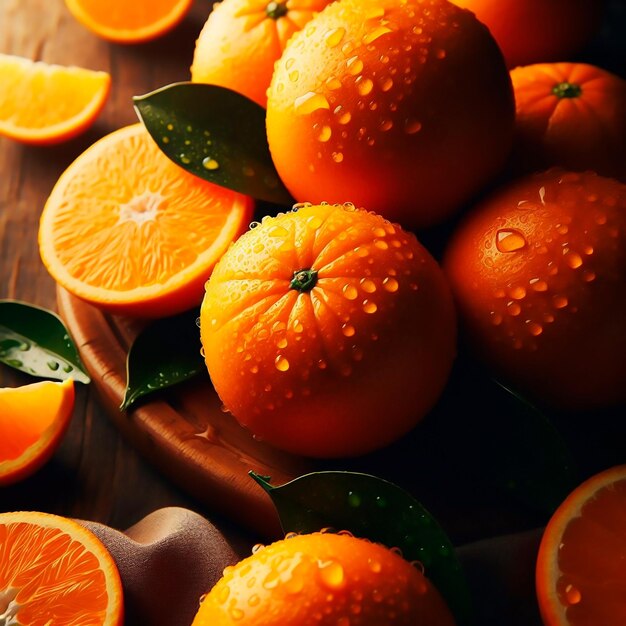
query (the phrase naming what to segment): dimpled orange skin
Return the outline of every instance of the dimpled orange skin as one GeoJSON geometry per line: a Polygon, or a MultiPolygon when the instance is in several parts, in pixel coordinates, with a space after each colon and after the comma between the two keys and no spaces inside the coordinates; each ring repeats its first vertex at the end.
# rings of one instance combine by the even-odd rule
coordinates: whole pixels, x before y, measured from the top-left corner
{"type": "Polygon", "coordinates": [[[234,624],[257,626],[453,626],[455,622],[439,593],[418,569],[385,547],[347,535],[314,533],[281,540],[261,549],[235,566],[226,568],[223,578],[216,584],[203,601],[192,626],[224,626],[234,624]]]}
{"type": "Polygon", "coordinates": [[[582,47],[598,31],[605,3],[604,0],[453,0],[455,4],[474,12],[479,19],[487,25],[501,48],[510,68],[538,62],[555,61],[562,61],[582,47]]]}
{"type": "Polygon", "coordinates": [[[514,106],[510,79],[498,47],[486,28],[471,14],[443,0],[406,0],[342,0],[328,6],[291,40],[276,67],[268,93],[267,132],[272,157],[282,180],[297,200],[342,202],[348,200],[371,209],[406,227],[419,228],[441,222],[454,212],[500,170],[513,142],[514,106]]]}
{"type": "Polygon", "coordinates": [[[193,82],[203,82],[233,89],[265,107],[267,100],[266,92],[271,80],[275,62],[280,58],[290,37],[307,23],[313,16],[327,5],[330,0],[288,0],[284,2],[272,2],[268,0],[224,0],[216,4],[209,16],[196,43],[191,73],[193,82]]]}
{"type": "Polygon", "coordinates": [[[475,208],[458,228],[449,244],[444,264],[459,310],[460,319],[476,352],[490,364],[497,376],[541,402],[565,409],[584,409],[620,403],[626,398],[626,187],[615,180],[600,177],[592,173],[578,174],[555,169],[520,180],[501,190],[475,208]]]}
{"type": "Polygon", "coordinates": [[[306,456],[331,457],[361,454],[386,445],[411,429],[432,407],[444,387],[455,354],[456,330],[452,298],[440,267],[412,235],[372,213],[343,206],[320,205],[265,219],[261,225],[242,236],[223,256],[209,280],[201,310],[201,336],[207,367],[218,395],[236,419],[258,437],[282,449],[306,456]],[[317,283],[309,290],[300,291],[289,287],[295,272],[317,270],[317,283]]]}

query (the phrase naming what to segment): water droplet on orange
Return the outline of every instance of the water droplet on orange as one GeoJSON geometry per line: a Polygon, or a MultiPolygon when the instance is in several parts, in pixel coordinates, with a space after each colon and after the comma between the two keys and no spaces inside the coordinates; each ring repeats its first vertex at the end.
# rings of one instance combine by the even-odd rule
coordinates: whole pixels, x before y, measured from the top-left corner
{"type": "Polygon", "coordinates": [[[333,161],[337,163],[341,163],[344,159],[344,156],[342,152],[333,152],[331,156],[332,156],[333,161]]]}
{"type": "Polygon", "coordinates": [[[532,322],[529,321],[528,325],[528,329],[531,335],[536,336],[538,336],[542,334],[543,330],[542,326],[538,323],[532,322]]]}
{"type": "Polygon", "coordinates": [[[365,35],[362,40],[363,44],[368,45],[370,44],[384,35],[393,31],[391,29],[383,25],[376,28],[365,35]]]}
{"type": "Polygon", "coordinates": [[[583,274],[583,280],[586,282],[592,282],[595,280],[596,276],[595,272],[588,270],[586,270],[583,274]]]}
{"type": "Polygon", "coordinates": [[[273,227],[272,227],[268,234],[272,237],[282,237],[287,236],[288,232],[284,227],[280,226],[275,226],[273,227]]]}
{"type": "Polygon", "coordinates": [[[318,561],[318,569],[321,582],[329,589],[335,591],[333,590],[341,589],[345,584],[345,573],[343,567],[339,562],[332,560],[326,561],[318,561]]]}
{"type": "Polygon", "coordinates": [[[378,560],[372,559],[368,559],[368,565],[370,570],[374,573],[380,573],[382,569],[382,565],[381,564],[378,560]]]}
{"type": "Polygon", "coordinates": [[[380,86],[381,90],[384,92],[388,92],[393,86],[393,79],[390,77],[386,77],[382,82],[380,86]]]}
{"type": "Polygon", "coordinates": [[[378,309],[377,305],[372,301],[370,300],[364,300],[363,303],[362,307],[364,312],[370,314],[371,314],[375,313],[378,309]]]}
{"type": "Polygon", "coordinates": [[[418,132],[422,129],[422,125],[420,121],[410,118],[405,121],[404,129],[407,134],[414,134],[418,132]]]}
{"type": "Polygon", "coordinates": [[[329,103],[324,95],[314,92],[307,92],[307,93],[297,98],[294,102],[295,111],[299,115],[305,115],[321,109],[329,109],[329,103]]]}
{"type": "Polygon", "coordinates": [[[546,282],[538,278],[534,278],[529,281],[529,283],[534,291],[539,292],[544,292],[548,290],[548,286],[546,282]]]}
{"type": "Polygon", "coordinates": [[[516,252],[526,247],[527,242],[523,234],[518,229],[499,229],[496,234],[496,247],[500,252],[505,253],[516,252]]]}
{"type": "Polygon", "coordinates": [[[384,132],[390,130],[393,126],[393,121],[389,119],[384,119],[380,122],[379,127],[379,129],[384,132]]]}
{"type": "Polygon", "coordinates": [[[341,327],[342,333],[343,335],[347,337],[351,337],[355,335],[355,327],[349,324],[345,324],[341,327]]]}
{"type": "Polygon", "coordinates": [[[399,288],[399,284],[397,280],[390,277],[384,279],[382,284],[384,289],[388,292],[393,293],[397,292],[399,288]]]}
{"type": "Polygon", "coordinates": [[[520,305],[516,302],[514,301],[510,301],[507,305],[507,312],[512,316],[517,316],[521,313],[521,309],[520,305]]]}
{"type": "Polygon", "coordinates": [[[521,300],[525,298],[526,294],[526,289],[522,286],[516,286],[510,289],[510,295],[513,299],[517,300],[521,300]]]}
{"type": "Polygon", "coordinates": [[[335,77],[329,77],[325,82],[326,87],[330,90],[332,91],[340,89],[342,85],[341,81],[335,77]]]}
{"type": "Polygon", "coordinates": [[[436,58],[440,60],[445,59],[447,55],[446,51],[443,49],[438,49],[435,54],[436,58]]]}
{"type": "Polygon", "coordinates": [[[581,257],[578,253],[574,252],[570,252],[565,255],[565,259],[568,266],[572,269],[577,269],[584,263],[581,257]]]}
{"type": "Polygon", "coordinates": [[[244,616],[244,611],[237,607],[231,607],[229,611],[231,617],[234,621],[238,621],[242,619],[244,616]]]}
{"type": "Polygon", "coordinates": [[[300,75],[298,70],[294,70],[288,74],[290,82],[297,82],[299,78],[300,75]]]}
{"type": "Polygon", "coordinates": [[[569,302],[568,301],[567,297],[558,295],[553,297],[553,303],[555,308],[560,309],[567,307],[569,302]]]}
{"type": "Polygon", "coordinates": [[[332,131],[330,127],[326,125],[324,125],[318,135],[318,140],[321,142],[325,142],[329,141],[332,135],[332,131]]]}
{"type": "Polygon", "coordinates": [[[347,284],[343,286],[342,291],[346,299],[351,300],[355,300],[358,296],[358,292],[355,286],[351,284],[347,284]]]}
{"type": "Polygon", "coordinates": [[[372,92],[374,85],[372,80],[368,78],[359,77],[356,81],[357,89],[358,93],[363,96],[370,94],[372,92]]]}
{"type": "Polygon", "coordinates": [[[575,605],[580,603],[582,599],[582,595],[579,589],[572,585],[573,584],[568,584],[565,589],[565,596],[566,602],[570,605],[575,605]]]}
{"type": "Polygon", "coordinates": [[[331,48],[336,47],[342,40],[346,32],[344,28],[340,27],[331,30],[326,34],[325,39],[326,45],[331,48]]]}
{"type": "Polygon", "coordinates": [[[364,65],[360,58],[357,56],[353,56],[346,61],[346,65],[349,74],[355,76],[361,73],[363,69],[364,65]]]}
{"type": "Polygon", "coordinates": [[[361,279],[360,283],[361,287],[365,292],[370,293],[374,293],[376,290],[376,284],[371,279],[363,278],[365,279],[361,279]]]}

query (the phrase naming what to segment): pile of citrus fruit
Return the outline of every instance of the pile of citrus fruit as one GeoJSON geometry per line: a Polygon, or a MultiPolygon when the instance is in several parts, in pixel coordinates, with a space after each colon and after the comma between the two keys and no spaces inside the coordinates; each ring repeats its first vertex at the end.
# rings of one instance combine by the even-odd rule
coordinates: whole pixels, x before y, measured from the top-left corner
{"type": "MultiPolygon", "coordinates": [[[[200,332],[207,368],[224,407],[259,439],[298,455],[322,457],[356,456],[391,444],[427,416],[445,389],[457,350],[468,350],[504,382],[542,406],[576,410],[624,404],[626,392],[626,81],[592,64],[564,62],[594,36],[604,4],[595,0],[283,0],[223,0],[211,13],[198,39],[191,65],[191,80],[232,89],[266,109],[267,144],[278,176],[297,203],[291,210],[275,206],[252,224],[254,201],[242,190],[232,190],[204,181],[169,161],[141,124],[120,129],[96,142],[72,163],[54,187],[41,216],[39,239],[42,260],[55,280],[72,294],[111,313],[150,318],[173,315],[201,304],[200,332]],[[446,234],[445,251],[434,254],[419,241],[430,226],[446,234]]],[[[195,624],[453,624],[444,603],[422,573],[382,547],[340,534],[298,536],[266,548],[227,572],[202,605],[195,624]]],[[[582,570],[593,559],[588,537],[596,537],[609,568],[612,529],[607,510],[625,517],[621,468],[580,487],[551,521],[539,557],[537,585],[545,624],[619,624],[612,601],[582,570]],[[609,529],[594,527],[596,513],[609,529]]],[[[111,78],[103,72],[47,65],[0,54],[0,71],[9,78],[9,90],[0,95],[0,133],[27,143],[51,143],[71,138],[93,122],[105,104],[111,78]],[[34,90],[42,96],[22,108],[34,90]],[[67,103],[52,109],[48,101],[67,103]]],[[[139,43],[173,29],[191,6],[188,0],[139,3],[66,0],[70,12],[95,33],[114,42],[139,43]]],[[[25,420],[17,438],[0,437],[0,482],[15,479],[47,458],[71,415],[71,386],[52,390],[44,386],[28,396],[57,417],[25,420]]],[[[51,533],[66,533],[88,547],[104,593],[119,594],[109,564],[77,530],[36,518],[51,533]]],[[[7,519],[0,522],[1,533],[29,533],[29,528],[7,519]]],[[[23,408],[7,391],[0,402],[23,408]]],[[[7,592],[0,589],[0,610],[7,592]]]]}

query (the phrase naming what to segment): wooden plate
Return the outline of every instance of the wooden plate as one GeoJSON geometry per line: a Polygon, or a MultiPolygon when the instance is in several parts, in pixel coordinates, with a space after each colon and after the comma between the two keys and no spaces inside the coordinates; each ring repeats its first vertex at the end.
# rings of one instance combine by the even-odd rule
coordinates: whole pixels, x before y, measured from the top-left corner
{"type": "Polygon", "coordinates": [[[153,400],[127,412],[119,411],[126,385],[126,356],[130,345],[141,328],[141,322],[107,315],[98,309],[76,298],[63,289],[58,287],[57,294],[59,310],[71,333],[108,414],[133,445],[178,485],[211,508],[249,529],[267,536],[275,536],[281,528],[270,499],[248,475],[250,470],[272,477],[273,482],[280,484],[312,469],[312,462],[286,454],[257,441],[230,416],[222,411],[220,402],[207,377],[174,387],[153,400]]]}

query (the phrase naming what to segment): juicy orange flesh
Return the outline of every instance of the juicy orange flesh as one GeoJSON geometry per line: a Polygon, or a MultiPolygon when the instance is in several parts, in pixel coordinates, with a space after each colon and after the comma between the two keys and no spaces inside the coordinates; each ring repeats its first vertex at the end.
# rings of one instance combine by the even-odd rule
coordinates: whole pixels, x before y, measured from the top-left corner
{"type": "Polygon", "coordinates": [[[17,621],[8,620],[8,624],[22,624],[30,626],[64,625],[81,626],[95,626],[104,623],[108,601],[105,576],[99,567],[99,560],[81,544],[60,530],[21,522],[0,524],[0,611],[12,611],[17,621]]]}
{"type": "Polygon", "coordinates": [[[0,91],[0,121],[19,128],[40,129],[49,127],[79,115],[100,92],[108,79],[106,73],[34,62],[27,59],[0,54],[0,73],[4,87],[0,91]]]}
{"type": "Polygon", "coordinates": [[[577,626],[623,626],[626,622],[626,538],[623,531],[626,526],[626,480],[621,480],[598,490],[591,499],[584,504],[580,516],[573,518],[564,531],[558,557],[559,576],[557,580],[557,592],[560,603],[564,607],[568,625],[577,626]]]}
{"type": "Polygon", "coordinates": [[[169,17],[181,3],[180,0],[155,0],[145,1],[109,0],[105,2],[101,0],[78,0],[77,4],[95,22],[101,26],[114,30],[124,30],[133,31],[155,24],[169,17]]]}
{"type": "Polygon", "coordinates": [[[224,206],[224,194],[216,187],[186,172],[168,160],[145,131],[138,127],[136,134],[127,134],[120,142],[113,142],[86,163],[64,189],[51,231],[54,237],[53,246],[59,261],[73,278],[93,286],[122,291],[162,284],[194,263],[201,254],[210,248],[226,223],[230,213],[224,206]]]}
{"type": "Polygon", "coordinates": [[[32,445],[38,442],[44,432],[54,425],[58,412],[56,408],[64,401],[61,393],[52,394],[44,392],[34,394],[25,389],[11,389],[9,393],[0,393],[0,463],[18,458],[32,445]],[[42,410],[43,402],[47,403],[46,410],[42,410]],[[44,393],[46,397],[44,401],[42,396],[44,393]]]}

